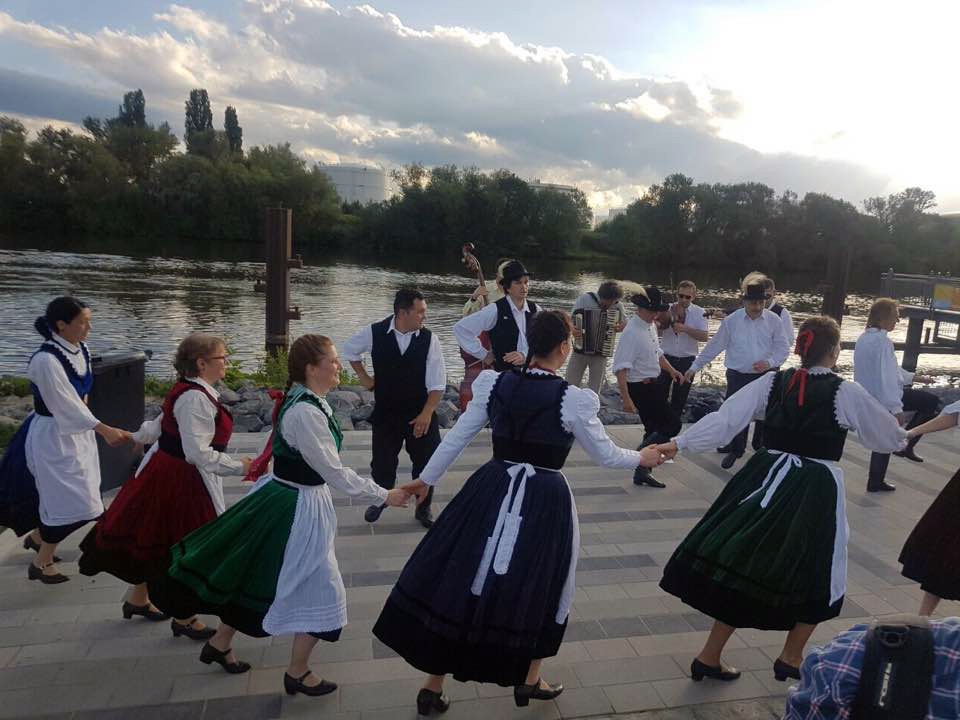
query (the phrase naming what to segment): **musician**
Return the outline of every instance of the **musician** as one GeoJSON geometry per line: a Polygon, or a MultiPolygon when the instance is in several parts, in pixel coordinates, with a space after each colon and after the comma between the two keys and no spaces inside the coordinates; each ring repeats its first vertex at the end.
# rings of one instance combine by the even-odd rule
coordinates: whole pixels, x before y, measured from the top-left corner
{"type": "MultiPolygon", "coordinates": [[[[660,342],[666,359],[678,372],[685,373],[690,368],[699,351],[699,343],[708,341],[708,325],[704,309],[693,302],[697,295],[697,288],[694,282],[685,279],[677,285],[677,301],[669,307],[670,325],[663,330],[660,342]]],[[[683,409],[693,383],[675,383],[668,371],[662,370],[660,377],[661,387],[676,418],[682,418],[683,409]]]]}
{"type": "MultiPolygon", "coordinates": [[[[636,314],[627,324],[614,356],[613,365],[625,412],[639,414],[645,430],[643,445],[664,441],[679,433],[681,426],[679,419],[672,411],[658,383],[661,371],[666,371],[676,383],[683,382],[683,375],[668,362],[661,348],[654,322],[658,314],[669,308],[668,304],[663,301],[659,288],[647,287],[642,289],[631,298],[636,307],[636,314]]],[[[654,479],[648,468],[638,466],[634,473],[633,484],[664,488],[665,484],[654,479]]]]}
{"type": "Polygon", "coordinates": [[[479,284],[465,304],[462,311],[462,317],[465,317],[481,310],[489,304],[498,300],[504,296],[501,285],[503,268],[511,260],[502,260],[498,263],[495,281],[496,287],[492,294],[488,289],[485,284],[479,284]]]}
{"type": "MultiPolygon", "coordinates": [[[[686,372],[685,377],[688,382],[721,352],[725,352],[727,398],[772,369],[780,367],[790,352],[781,320],[778,316],[766,308],[765,289],[760,281],[741,284],[743,307],[724,318],[717,333],[711,338],[686,372]]],[[[748,429],[746,426],[725,448],[726,454],[720,465],[728,470],[745,453],[748,429]]]]}
{"type": "MultiPolygon", "coordinates": [[[[584,345],[582,336],[579,343],[583,349],[578,350],[575,344],[569,359],[566,374],[566,382],[581,388],[585,371],[589,371],[587,387],[598,394],[605,379],[606,365],[609,355],[604,353],[602,348],[595,348],[584,345]]],[[[621,333],[626,326],[626,312],[622,305],[623,289],[617,281],[606,281],[601,284],[596,292],[588,292],[579,296],[573,306],[573,314],[578,316],[578,311],[583,311],[584,316],[591,312],[600,314],[601,319],[612,308],[617,311],[617,319],[613,330],[621,333]]],[[[574,328],[574,337],[578,336],[578,330],[574,328]]],[[[612,351],[612,337],[610,347],[612,351]]]]}
{"type": "MultiPolygon", "coordinates": [[[[427,304],[422,293],[415,288],[402,288],[395,295],[393,315],[360,330],[343,345],[343,357],[349,361],[362,386],[375,394],[375,408],[370,420],[373,427],[371,474],[378,485],[389,490],[395,486],[399,452],[404,445],[412,463],[412,477],[417,479],[440,442],[439,426],[435,411],[446,389],[446,370],[438,338],[424,326],[427,304]],[[365,369],[362,356],[370,352],[374,373],[371,377],[365,369]]],[[[416,508],[415,517],[427,529],[434,523],[430,506],[432,495],[416,508]]]]}
{"type": "Polygon", "coordinates": [[[526,331],[528,321],[539,309],[536,303],[527,300],[530,273],[519,260],[511,260],[503,266],[503,276],[499,283],[505,294],[503,298],[479,311],[461,319],[452,328],[461,350],[475,357],[482,357],[484,366],[492,366],[497,372],[524,365],[528,351],[526,331]],[[480,337],[483,331],[488,331],[492,348],[489,352],[483,348],[480,337]]]}

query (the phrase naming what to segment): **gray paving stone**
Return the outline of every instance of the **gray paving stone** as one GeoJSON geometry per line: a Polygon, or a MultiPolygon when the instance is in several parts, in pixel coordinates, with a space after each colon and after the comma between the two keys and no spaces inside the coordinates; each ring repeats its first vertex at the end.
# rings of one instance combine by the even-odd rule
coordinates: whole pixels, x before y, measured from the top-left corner
{"type": "Polygon", "coordinates": [[[255,695],[243,697],[233,697],[207,700],[203,720],[237,720],[241,718],[280,718],[282,706],[280,693],[270,695],[255,695]]]}
{"type": "Polygon", "coordinates": [[[624,638],[634,636],[641,636],[650,634],[649,629],[639,617],[623,617],[619,618],[605,618],[598,621],[608,638],[624,638]]]}
{"type": "Polygon", "coordinates": [[[606,686],[602,689],[616,712],[621,713],[639,712],[655,708],[661,708],[665,705],[651,683],[637,682],[627,684],[606,686]]]}
{"type": "Polygon", "coordinates": [[[681,677],[683,673],[680,667],[668,656],[661,657],[633,657],[596,661],[585,663],[574,663],[573,668],[582,686],[613,685],[681,677]]]}
{"type": "Polygon", "coordinates": [[[663,635],[674,633],[687,632],[694,629],[681,615],[662,614],[658,615],[645,615],[641,617],[643,621],[653,635],[663,635]]]}
{"type": "Polygon", "coordinates": [[[576,718],[613,712],[613,706],[603,689],[599,687],[579,688],[566,689],[555,701],[560,714],[563,718],[576,718]]]}

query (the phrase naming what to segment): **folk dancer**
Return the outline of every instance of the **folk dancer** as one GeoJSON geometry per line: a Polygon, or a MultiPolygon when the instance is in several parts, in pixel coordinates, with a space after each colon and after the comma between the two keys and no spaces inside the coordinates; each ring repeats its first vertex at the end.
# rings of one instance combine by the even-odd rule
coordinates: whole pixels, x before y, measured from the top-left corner
{"type": "MultiPolygon", "coordinates": [[[[690,368],[700,349],[699,343],[708,341],[708,325],[704,309],[693,302],[697,296],[697,287],[693,281],[685,280],[678,284],[676,294],[678,299],[668,310],[671,317],[671,325],[662,331],[660,342],[665,358],[669,364],[682,374],[690,368]]],[[[682,419],[684,408],[693,382],[676,383],[668,371],[662,370],[660,376],[661,387],[667,399],[672,412],[678,419],[682,419]]]]}
{"type": "Polygon", "coordinates": [[[576,506],[561,468],[575,440],[596,464],[623,469],[660,463],[660,455],[651,448],[638,452],[619,448],[610,440],[598,419],[599,399],[595,393],[571,386],[556,374],[570,353],[571,321],[563,311],[541,311],[531,320],[528,335],[532,360],[528,367],[500,373],[487,370],[476,379],[474,398],[417,480],[404,488],[423,498],[481,429],[491,423],[494,457],[473,473],[408,560],[374,627],[374,635],[418,669],[430,675],[416,700],[420,715],[446,711],[450,701],[442,693],[444,677],[513,686],[516,706],[557,697],[563,688],[541,680],[541,660],[555,655],[560,647],[576,587],[575,573],[580,542],[576,506]]]}
{"type": "MultiPolygon", "coordinates": [[[[915,374],[898,367],[893,343],[887,334],[895,328],[899,320],[898,302],[889,298],[880,298],[874,302],[868,314],[867,327],[856,342],[854,350],[854,378],[875,398],[904,424],[906,413],[913,412],[913,416],[906,425],[908,430],[928,421],[936,416],[939,400],[933,393],[908,387],[915,378],[915,374]]],[[[868,492],[894,491],[897,486],[886,481],[885,476],[889,461],[889,454],[873,453],[871,457],[867,486],[868,492]]],[[[924,462],[913,450],[922,435],[914,435],[904,450],[894,454],[916,462],[924,462]]]]}
{"type": "MultiPolygon", "coordinates": [[[[586,386],[596,393],[600,392],[606,378],[606,367],[609,357],[598,350],[593,354],[587,354],[574,347],[568,363],[565,379],[569,383],[578,387],[584,387],[583,380],[585,372],[589,372],[586,386]]],[[[573,306],[573,311],[582,310],[598,310],[606,312],[613,308],[617,310],[619,318],[615,327],[617,334],[626,328],[626,312],[622,304],[623,290],[619,283],[612,281],[602,282],[597,291],[584,293],[577,298],[573,306]]],[[[574,328],[575,337],[578,331],[574,328]]]]}
{"type": "MultiPolygon", "coordinates": [[[[730,397],[774,368],[781,366],[787,359],[790,349],[785,337],[782,320],[765,307],[766,295],[761,282],[741,285],[743,307],[724,318],[717,332],[706,344],[685,375],[687,382],[692,381],[695,375],[721,352],[725,352],[726,380],[727,384],[726,397],[730,397]]],[[[726,454],[720,465],[728,470],[745,452],[749,427],[745,426],[724,449],[726,454]]]]}
{"type": "MultiPolygon", "coordinates": [[[[435,411],[446,388],[446,369],[438,338],[424,326],[427,312],[427,304],[421,291],[403,287],[395,294],[393,315],[358,331],[344,345],[344,358],[349,361],[362,386],[375,394],[375,408],[370,420],[372,427],[372,448],[371,475],[380,486],[389,490],[395,486],[399,452],[405,446],[412,463],[412,478],[418,477],[440,442],[439,424],[435,411]],[[363,356],[368,353],[372,357],[373,375],[369,375],[364,367],[363,356]]],[[[415,517],[426,529],[433,524],[431,497],[416,508],[415,517]]]]}
{"type": "Polygon", "coordinates": [[[339,456],[343,434],[325,395],[338,385],[342,367],[334,345],[326,336],[310,334],[296,339],[288,354],[289,385],[278,417],[273,440],[273,471],[260,478],[248,494],[216,519],[184,537],[171,550],[168,574],[150,581],[150,594],[157,606],[175,617],[189,617],[197,613],[219,616],[221,624],[202,649],[199,660],[207,665],[217,663],[230,675],[248,672],[250,664],[236,659],[230,646],[237,631],[255,637],[294,634],[289,666],[282,680],[287,695],[321,696],[335,691],[338,685],[311,674],[309,658],[318,641],[337,642],[347,621],[346,592],[335,554],[337,520],[330,487],[353,497],[365,497],[397,507],[405,505],[409,496],[402,489],[387,490],[343,465],[339,456]]]}
{"type": "MultiPolygon", "coordinates": [[[[684,382],[683,376],[666,358],[661,348],[654,321],[657,315],[670,307],[663,301],[659,288],[646,287],[631,297],[637,312],[628,323],[614,355],[613,366],[625,412],[639,414],[645,430],[643,444],[662,442],[680,432],[681,422],[668,403],[659,382],[661,372],[667,372],[674,383],[684,382]]],[[[647,467],[637,466],[633,480],[635,485],[646,485],[664,489],[665,484],[655,479],[647,467]]]]}
{"type": "Polygon", "coordinates": [[[484,357],[484,365],[499,371],[521,366],[527,361],[528,345],[526,336],[529,319],[540,309],[535,302],[527,300],[530,274],[520,261],[512,260],[503,267],[503,276],[500,283],[505,293],[503,298],[475,313],[459,320],[453,327],[453,332],[462,350],[475,357],[484,357]],[[484,350],[479,336],[484,331],[489,332],[491,351],[484,350]]]}
{"type": "Polygon", "coordinates": [[[94,382],[90,353],[85,342],[92,327],[92,310],[73,296],[57,297],[47,305],[45,314],[36,319],[34,328],[45,339],[29,361],[27,372],[33,395],[34,409],[12,439],[0,466],[0,524],[11,528],[19,535],[30,533],[24,540],[24,548],[36,551],[37,555],[28,568],[28,578],[47,584],[57,584],[70,580],[55,567],[59,559],[54,555],[57,545],[73,532],[103,513],[100,489],[100,469],[96,437],[98,433],[112,447],[130,441],[130,432],[101,423],[85,404],[94,382]]]}
{"type": "Polygon", "coordinates": [[[772,667],[777,680],[798,679],[804,646],[818,623],[839,616],[845,591],[848,530],[842,472],[839,464],[848,429],[856,430],[863,445],[878,451],[893,451],[906,445],[906,432],[859,384],[843,380],[832,371],[840,350],[839,326],[829,317],[813,317],[802,323],[796,345],[802,367],[767,373],[727,398],[719,410],[706,416],[669,443],[657,447],[668,458],[678,451],[702,452],[732,438],[755,417],[766,419],[767,443],[731,479],[705,515],[680,544],[664,569],[660,588],[715,619],[707,641],[691,666],[692,679],[737,680],[740,671],[722,664],[721,652],[736,628],[789,631],[782,652],[772,667]]]}
{"type": "MultiPolygon", "coordinates": [[[[793,347],[795,339],[795,331],[791,314],[778,300],[775,282],[771,277],[759,272],[754,272],[749,277],[753,276],[763,285],[766,302],[766,308],[779,317],[783,325],[785,338],[789,347],[793,347]]],[[[754,451],[763,446],[763,422],[755,422],[751,443],[754,451]]],[[[772,369],[779,370],[779,366],[772,369]]]]}

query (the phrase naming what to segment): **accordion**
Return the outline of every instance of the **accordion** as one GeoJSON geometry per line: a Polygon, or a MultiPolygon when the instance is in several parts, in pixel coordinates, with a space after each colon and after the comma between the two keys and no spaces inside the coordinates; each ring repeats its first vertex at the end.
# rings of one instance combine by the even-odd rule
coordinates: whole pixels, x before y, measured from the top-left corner
{"type": "Polygon", "coordinates": [[[573,324],[580,332],[580,337],[573,336],[573,348],[578,352],[589,355],[601,355],[609,357],[613,354],[617,325],[620,319],[620,311],[614,307],[607,310],[595,309],[578,309],[573,311],[572,316],[573,324]]]}

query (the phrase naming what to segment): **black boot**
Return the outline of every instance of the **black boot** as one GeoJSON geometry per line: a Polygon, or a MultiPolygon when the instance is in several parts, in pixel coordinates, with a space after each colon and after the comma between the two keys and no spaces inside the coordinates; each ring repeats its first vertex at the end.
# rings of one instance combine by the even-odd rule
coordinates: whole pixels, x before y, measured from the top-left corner
{"type": "Polygon", "coordinates": [[[423,716],[428,716],[435,712],[439,714],[447,711],[450,705],[449,698],[440,692],[434,692],[426,688],[422,688],[419,692],[416,700],[418,715],[423,716]]]}
{"type": "Polygon", "coordinates": [[[876,453],[872,453],[869,468],[867,490],[869,492],[880,492],[884,491],[888,492],[896,490],[896,486],[884,480],[890,458],[890,454],[876,453]]]}
{"type": "Polygon", "coordinates": [[[914,449],[921,438],[921,436],[917,436],[910,439],[904,450],[895,452],[893,454],[900,457],[916,462],[920,463],[924,462],[923,458],[915,454],[914,449]]]}

